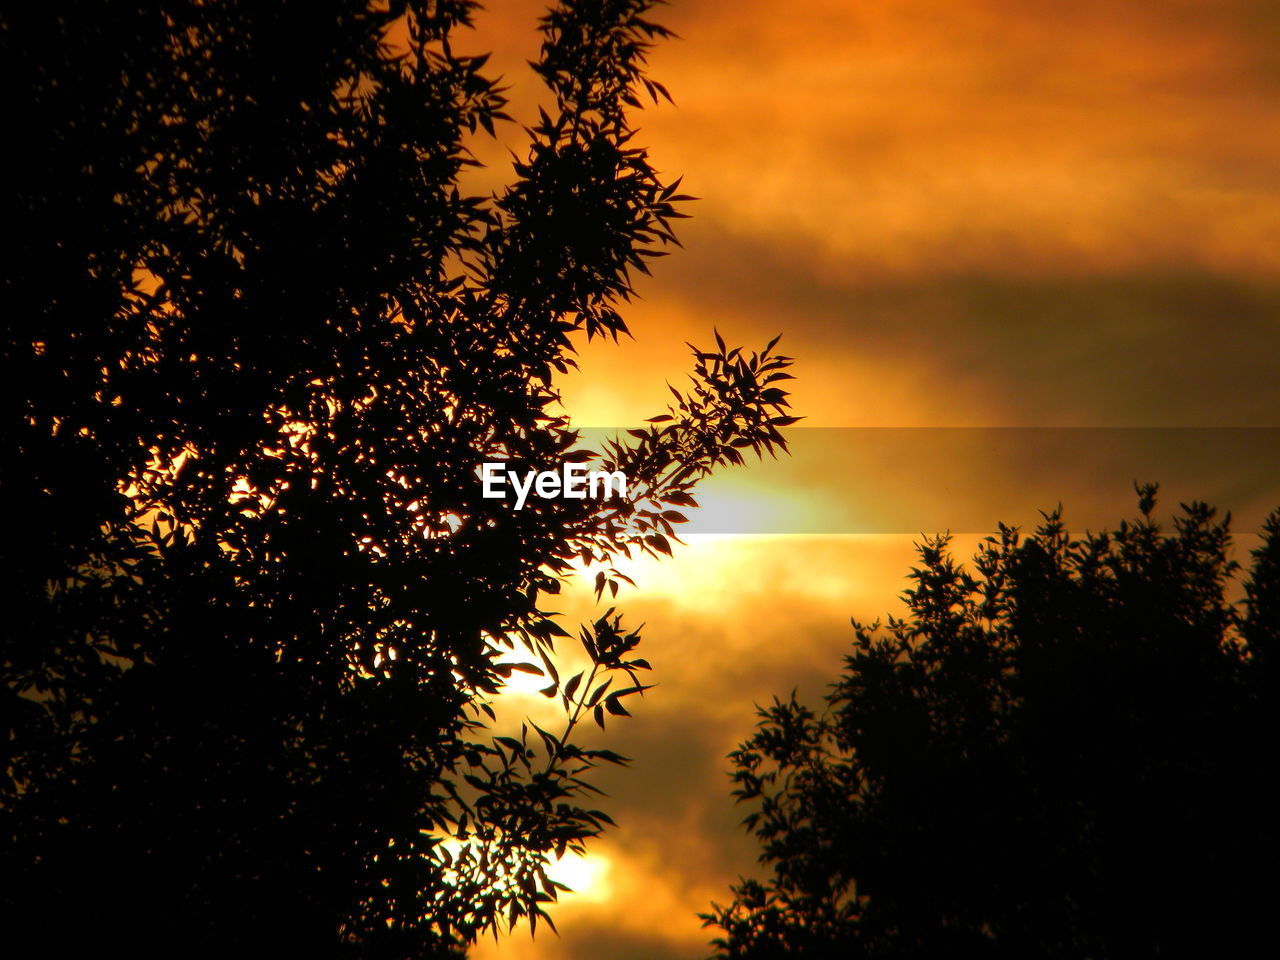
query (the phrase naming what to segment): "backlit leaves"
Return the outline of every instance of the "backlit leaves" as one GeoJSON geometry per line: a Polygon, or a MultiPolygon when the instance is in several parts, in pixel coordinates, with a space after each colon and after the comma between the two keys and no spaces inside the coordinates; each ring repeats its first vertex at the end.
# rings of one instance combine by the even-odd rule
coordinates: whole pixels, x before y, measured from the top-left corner
{"type": "Polygon", "coordinates": [[[13,162],[4,221],[17,246],[4,265],[0,371],[12,408],[1,478],[17,524],[3,543],[7,615],[3,677],[13,703],[4,776],[6,902],[52,953],[81,954],[56,937],[95,936],[144,902],[154,937],[241,956],[271,948],[298,955],[445,956],[488,930],[541,917],[559,888],[545,876],[547,857],[580,846],[612,821],[589,805],[591,768],[623,758],[577,745],[577,726],[623,715],[642,691],[639,637],[612,610],[578,635],[591,667],[564,681],[555,648],[571,635],[541,602],[581,565],[601,570],[599,597],[630,583],[613,562],[628,555],[670,553],[697,481],[716,467],[785,448],[784,356],[726,349],[697,353],[691,384],[640,433],[588,452],[556,406],[555,378],[574,367],[574,341],[622,337],[633,276],[677,242],[672,228],[688,199],[636,142],[629,112],[669,94],[642,72],[649,45],[667,36],[642,0],[553,3],[535,68],[551,94],[496,196],[468,193],[469,141],[506,121],[506,100],[484,57],[465,54],[474,2],[151,4],[147,7],[21,5],[0,15],[0,51],[13,162]],[[627,472],[642,494],[636,502],[541,502],[521,512],[482,497],[476,469],[492,458],[539,466],[577,458],[627,472]],[[562,729],[499,730],[498,694],[513,675],[546,677],[543,692],[566,710],[562,729]]]}

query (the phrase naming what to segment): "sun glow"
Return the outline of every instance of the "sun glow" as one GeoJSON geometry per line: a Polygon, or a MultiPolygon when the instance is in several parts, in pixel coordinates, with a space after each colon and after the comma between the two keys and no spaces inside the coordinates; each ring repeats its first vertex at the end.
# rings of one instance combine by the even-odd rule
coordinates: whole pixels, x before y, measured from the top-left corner
{"type": "Polygon", "coordinates": [[[561,900],[578,899],[593,902],[607,901],[612,895],[612,884],[610,880],[611,862],[608,858],[597,854],[582,855],[568,853],[549,864],[547,871],[549,877],[569,888],[569,892],[561,892],[561,900]]]}

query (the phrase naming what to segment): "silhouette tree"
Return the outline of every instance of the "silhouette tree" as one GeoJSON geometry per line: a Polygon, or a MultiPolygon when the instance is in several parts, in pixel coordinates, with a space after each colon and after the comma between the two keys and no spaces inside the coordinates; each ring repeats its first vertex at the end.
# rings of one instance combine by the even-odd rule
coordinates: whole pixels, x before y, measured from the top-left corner
{"type": "Polygon", "coordinates": [[[1275,665],[1280,513],[1268,519],[1242,595],[1226,522],[1205,504],[1186,505],[1167,536],[1153,519],[1155,488],[1140,490],[1141,517],[1109,532],[1072,539],[1057,511],[1027,540],[1005,527],[977,552],[972,573],[952,560],[946,536],[924,542],[905,597],[910,615],[885,626],[856,624],[855,648],[819,715],[791,697],[762,710],[757,732],[732,755],[736,797],[754,806],[746,822],[762,844],[771,877],[739,882],[729,906],[715,906],[703,919],[724,933],[715,943],[721,958],[836,957],[1140,958],[1273,956],[1275,951],[1277,694],[1275,665]]]}
{"type": "Polygon", "coordinates": [[[544,605],[576,563],[601,566],[596,592],[617,594],[616,557],[665,552],[690,490],[711,468],[783,446],[785,357],[725,348],[697,352],[692,386],[647,427],[596,452],[598,465],[627,472],[631,499],[532,501],[522,510],[482,496],[478,465],[494,458],[535,467],[591,457],[556,406],[555,377],[573,367],[574,343],[628,333],[620,312],[633,275],[669,243],[681,196],[634,143],[627,111],[666,92],[642,73],[647,49],[668,32],[645,18],[650,0],[562,0],[543,19],[538,72],[548,97],[509,187],[490,197],[467,192],[468,139],[504,120],[504,97],[481,57],[459,53],[476,4],[465,0],[174,3],[7,5],[0,17],[0,70],[7,94],[6,256],[2,276],[3,495],[11,525],[0,545],[4,609],[0,858],[6,931],[59,957],[123,946],[138,954],[414,957],[451,954],[501,924],[536,923],[559,889],[545,874],[547,859],[595,836],[609,818],[589,806],[589,768],[622,757],[578,745],[579,721],[627,713],[622,701],[642,689],[636,635],[611,611],[581,632],[591,671],[560,684],[553,643],[568,635],[544,605]],[[567,712],[563,729],[495,738],[493,698],[514,667],[497,662],[527,647],[567,712]]]}

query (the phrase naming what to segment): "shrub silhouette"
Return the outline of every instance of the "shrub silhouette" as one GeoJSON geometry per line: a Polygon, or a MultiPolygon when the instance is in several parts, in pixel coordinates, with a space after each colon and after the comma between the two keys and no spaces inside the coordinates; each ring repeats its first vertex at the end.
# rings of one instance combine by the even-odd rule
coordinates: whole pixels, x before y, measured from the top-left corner
{"type": "Polygon", "coordinates": [[[548,97],[509,186],[491,197],[467,193],[468,140],[504,121],[504,97],[481,57],[462,54],[474,2],[229,2],[10,4],[0,16],[0,59],[11,170],[3,204],[10,249],[0,279],[5,424],[0,486],[12,525],[3,539],[3,775],[0,779],[1,900],[9,933],[60,957],[109,945],[143,955],[427,956],[452,954],[500,924],[536,923],[558,889],[545,875],[546,856],[578,848],[610,821],[588,804],[590,767],[622,758],[576,744],[578,722],[626,713],[622,700],[640,690],[637,636],[611,611],[580,634],[594,668],[560,685],[552,644],[568,633],[544,607],[575,563],[601,564],[597,592],[617,593],[614,557],[663,552],[697,481],[715,466],[782,446],[784,357],[726,348],[697,352],[693,385],[648,427],[599,451],[597,464],[628,473],[631,501],[532,501],[522,512],[480,495],[479,464],[496,458],[536,467],[589,456],[556,406],[555,378],[572,367],[575,342],[622,335],[631,275],[668,245],[681,196],[634,143],[627,111],[666,92],[643,74],[646,50],[668,32],[645,18],[649,0],[564,0],[543,17],[538,72],[548,97]],[[495,738],[491,700],[514,667],[496,662],[519,643],[531,648],[567,713],[563,730],[495,738]]]}
{"type": "Polygon", "coordinates": [[[1104,958],[1272,956],[1275,951],[1277,694],[1275,661],[1280,620],[1280,513],[1269,518],[1241,594],[1227,526],[1206,504],[1186,505],[1167,536],[1153,518],[1155,488],[1140,490],[1141,517],[1110,532],[1072,539],[1056,511],[1026,540],[1007,527],[980,548],[971,571],[953,561],[946,536],[926,541],[906,595],[910,615],[885,626],[856,624],[855,648],[819,715],[792,698],[762,710],[757,732],[734,753],[736,795],[754,808],[747,819],[773,875],[737,884],[732,902],[703,917],[720,931],[717,957],[877,957],[1104,958]]]}

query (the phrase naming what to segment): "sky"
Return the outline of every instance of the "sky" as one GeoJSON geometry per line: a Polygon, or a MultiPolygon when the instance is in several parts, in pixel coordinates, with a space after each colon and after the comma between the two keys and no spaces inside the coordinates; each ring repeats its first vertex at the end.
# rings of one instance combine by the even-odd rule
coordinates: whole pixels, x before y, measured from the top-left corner
{"type": "MultiPolygon", "coordinates": [[[[1133,480],[1162,480],[1165,506],[1198,497],[1232,510],[1243,533],[1276,503],[1280,429],[1280,149],[1280,8],[1266,0],[1028,3],[1023,0],[790,0],[676,0],[656,16],[681,36],[653,52],[650,69],[677,101],[639,115],[637,125],[658,166],[699,198],[680,227],[684,248],[659,263],[626,314],[637,341],[584,346],[581,371],[562,384],[566,408],[580,425],[624,428],[663,411],[667,381],[680,382],[690,365],[685,340],[709,344],[714,326],[732,343],[758,348],[777,333],[796,360],[793,403],[803,420],[789,461],[732,470],[709,481],[688,542],[671,560],[633,564],[637,588],[618,599],[630,622],[646,622],[643,647],[659,685],[610,731],[609,746],[634,758],[633,766],[601,775],[618,828],[594,844],[587,859],[561,865],[562,877],[582,888],[552,909],[562,937],[518,933],[473,951],[481,960],[697,959],[710,953],[696,914],[759,866],[729,793],[727,753],[751,732],[756,706],[792,692],[817,703],[853,639],[849,623],[896,613],[920,535],[952,530],[962,557],[999,521],[1034,527],[1038,510],[1061,503],[1079,527],[1113,523],[1134,512],[1133,480]]],[[[528,117],[539,90],[522,62],[536,55],[538,2],[493,0],[473,38],[510,82],[513,113],[528,117]]],[[[568,620],[600,614],[581,588],[558,605],[568,620]]],[[[493,177],[503,177],[512,140],[480,149],[493,177]]],[[[545,709],[536,694],[514,690],[504,700],[507,714],[545,709]]]]}

